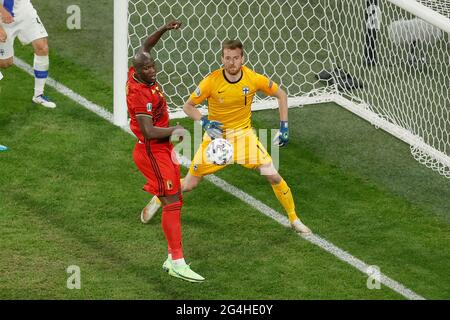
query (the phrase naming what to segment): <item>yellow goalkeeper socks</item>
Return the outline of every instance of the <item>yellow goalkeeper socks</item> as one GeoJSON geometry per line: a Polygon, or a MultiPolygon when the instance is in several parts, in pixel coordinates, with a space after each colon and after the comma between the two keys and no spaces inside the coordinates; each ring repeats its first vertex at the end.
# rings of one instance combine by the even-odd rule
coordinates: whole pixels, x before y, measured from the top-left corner
{"type": "Polygon", "coordinates": [[[284,179],[282,179],[280,183],[275,185],[272,185],[273,190],[277,198],[280,202],[286,211],[287,212],[289,221],[292,222],[298,218],[295,211],[295,206],[291,191],[284,179]]]}

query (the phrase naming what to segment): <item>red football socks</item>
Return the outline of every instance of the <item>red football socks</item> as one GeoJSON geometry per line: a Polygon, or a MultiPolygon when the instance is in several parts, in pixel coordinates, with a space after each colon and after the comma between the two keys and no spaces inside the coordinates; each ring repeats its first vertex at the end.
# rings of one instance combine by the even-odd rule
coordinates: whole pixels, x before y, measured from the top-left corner
{"type": "Polygon", "coordinates": [[[181,220],[181,210],[182,204],[181,200],[176,202],[168,205],[163,206],[162,211],[162,227],[170,249],[169,253],[171,253],[173,261],[175,260],[183,258],[182,243],[181,220]]]}

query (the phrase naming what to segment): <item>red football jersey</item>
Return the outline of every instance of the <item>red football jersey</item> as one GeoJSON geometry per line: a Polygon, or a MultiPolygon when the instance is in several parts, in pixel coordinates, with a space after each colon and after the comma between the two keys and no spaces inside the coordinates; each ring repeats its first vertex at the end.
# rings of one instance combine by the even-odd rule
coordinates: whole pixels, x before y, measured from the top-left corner
{"type": "MultiPolygon", "coordinates": [[[[144,142],[144,137],[136,119],[136,114],[146,114],[152,116],[153,126],[158,127],[169,127],[169,117],[166,100],[157,83],[156,82],[152,85],[145,84],[136,79],[134,66],[129,69],[126,91],[127,93],[127,105],[130,118],[130,128],[132,131],[141,142],[144,142]]],[[[151,143],[169,142],[169,138],[159,141],[155,139],[151,139],[151,143]]]]}

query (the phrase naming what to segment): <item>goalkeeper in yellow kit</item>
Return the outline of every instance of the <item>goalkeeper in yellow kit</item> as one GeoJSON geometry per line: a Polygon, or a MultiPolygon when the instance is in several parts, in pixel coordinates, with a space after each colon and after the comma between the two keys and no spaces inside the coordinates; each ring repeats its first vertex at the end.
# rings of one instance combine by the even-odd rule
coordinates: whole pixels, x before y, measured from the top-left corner
{"type": "MultiPolygon", "coordinates": [[[[200,82],[199,86],[191,95],[183,107],[184,112],[192,119],[201,123],[206,132],[201,145],[195,155],[188,173],[182,182],[182,192],[188,192],[195,188],[201,180],[203,176],[217,172],[225,167],[208,162],[205,151],[212,138],[224,137],[234,145],[234,162],[242,165],[247,168],[258,170],[270,183],[276,196],[287,212],[291,226],[297,232],[303,234],[311,234],[310,229],[301,222],[296,213],[294,201],[289,187],[274,167],[270,156],[255,134],[251,125],[251,106],[254,95],[258,91],[277,98],[280,115],[280,129],[275,141],[278,146],[285,146],[288,142],[288,116],[287,95],[279,86],[268,78],[255,72],[244,66],[243,45],[239,40],[228,40],[223,43],[221,59],[224,67],[213,72],[200,82]],[[195,106],[208,99],[208,116],[202,116],[195,106]]],[[[143,210],[141,214],[141,219],[145,224],[149,221],[160,206],[159,199],[155,196],[143,210]]]]}

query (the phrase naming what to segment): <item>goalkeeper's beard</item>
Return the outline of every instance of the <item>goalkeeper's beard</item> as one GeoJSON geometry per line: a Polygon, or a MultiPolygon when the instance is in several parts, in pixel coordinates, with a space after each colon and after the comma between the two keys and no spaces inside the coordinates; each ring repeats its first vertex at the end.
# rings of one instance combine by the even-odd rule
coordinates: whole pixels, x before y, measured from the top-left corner
{"type": "Polygon", "coordinates": [[[227,69],[226,68],[227,73],[233,76],[235,76],[240,72],[240,68],[236,67],[231,67],[227,69]]]}
{"type": "Polygon", "coordinates": [[[241,70],[242,66],[242,64],[240,63],[234,63],[230,64],[224,64],[224,68],[227,74],[234,76],[238,75],[241,70]]]}

